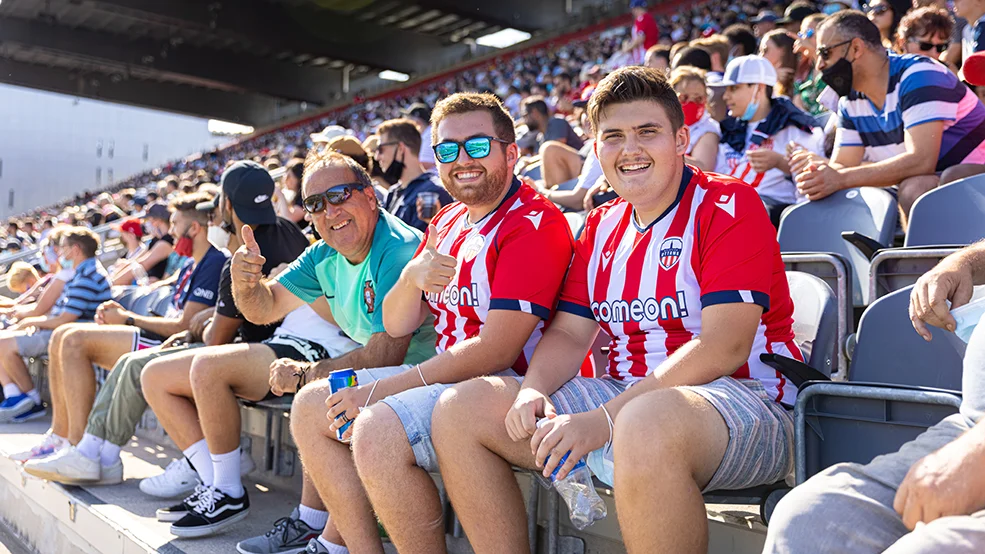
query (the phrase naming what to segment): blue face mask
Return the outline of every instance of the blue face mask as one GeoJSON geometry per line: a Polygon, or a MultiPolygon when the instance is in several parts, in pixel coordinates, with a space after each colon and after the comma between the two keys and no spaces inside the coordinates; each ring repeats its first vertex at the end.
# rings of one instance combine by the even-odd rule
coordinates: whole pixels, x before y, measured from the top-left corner
{"type": "Polygon", "coordinates": [[[748,104],[745,112],[738,118],[744,121],[751,121],[759,107],[759,102],[752,101],[748,104]]]}
{"type": "Polygon", "coordinates": [[[614,486],[614,469],[612,449],[607,449],[603,447],[589,453],[586,459],[586,462],[591,472],[602,482],[610,486],[614,486]]]}
{"type": "Polygon", "coordinates": [[[75,262],[66,258],[65,256],[59,256],[59,263],[63,269],[74,269],[75,262]]]}

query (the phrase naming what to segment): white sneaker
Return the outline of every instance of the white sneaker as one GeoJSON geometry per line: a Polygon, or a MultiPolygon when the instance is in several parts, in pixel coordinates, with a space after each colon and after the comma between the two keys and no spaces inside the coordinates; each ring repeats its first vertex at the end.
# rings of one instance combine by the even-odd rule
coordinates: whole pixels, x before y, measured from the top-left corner
{"type": "Polygon", "coordinates": [[[112,466],[106,466],[100,465],[100,476],[99,480],[93,483],[95,485],[115,485],[123,483],[123,465],[121,459],[117,459],[112,466]]]}
{"type": "Polygon", "coordinates": [[[186,458],[182,457],[169,463],[163,474],[142,480],[139,485],[140,490],[146,494],[161,498],[168,498],[186,496],[194,490],[199,481],[197,472],[192,468],[186,458]]]}
{"type": "Polygon", "coordinates": [[[67,441],[55,435],[49,430],[44,436],[40,443],[29,450],[12,454],[8,457],[13,461],[23,463],[31,460],[44,458],[57,452],[70,445],[67,441]]]}
{"type": "MultiPolygon", "coordinates": [[[[140,490],[146,494],[161,498],[172,498],[190,495],[199,483],[199,477],[186,458],[182,457],[169,463],[163,474],[142,480],[139,485],[140,490]]],[[[255,470],[255,464],[249,454],[240,448],[241,477],[255,470]]]]}
{"type": "Polygon", "coordinates": [[[30,461],[24,464],[24,470],[30,475],[51,481],[66,484],[90,484],[100,480],[100,460],[93,460],[86,457],[72,445],[54,454],[45,458],[30,461]]]}

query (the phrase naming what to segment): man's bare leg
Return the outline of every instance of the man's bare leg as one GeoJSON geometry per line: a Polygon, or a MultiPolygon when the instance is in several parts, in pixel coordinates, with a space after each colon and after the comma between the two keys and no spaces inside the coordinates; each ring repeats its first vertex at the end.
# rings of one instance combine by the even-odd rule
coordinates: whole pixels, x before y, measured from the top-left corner
{"type": "Polygon", "coordinates": [[[633,400],[623,407],[616,418],[614,434],[614,470],[617,514],[627,551],[633,553],[672,552],[676,553],[707,552],[708,532],[705,508],[701,490],[711,479],[722,462],[729,440],[729,431],[719,412],[698,394],[682,389],[668,389],[648,393],[633,400]]]}
{"type": "Polygon", "coordinates": [[[74,324],[61,326],[53,331],[49,344],[49,362],[48,366],[49,382],[49,388],[51,399],[50,409],[52,417],[52,432],[56,435],[67,438],[69,431],[69,424],[66,409],[66,397],[61,372],[61,349],[62,341],[66,333],[71,330],[74,324]]]}
{"type": "Polygon", "coordinates": [[[940,180],[936,175],[927,175],[925,176],[917,176],[908,178],[899,183],[898,204],[901,216],[901,225],[904,230],[908,230],[910,212],[914,203],[924,194],[938,187],[940,180]]]}
{"type": "Polygon", "coordinates": [[[197,408],[197,417],[186,424],[196,426],[207,441],[210,453],[217,454],[227,453],[240,448],[241,422],[238,398],[257,401],[263,399],[269,391],[269,366],[277,359],[272,349],[264,344],[232,344],[196,350],[191,366],[190,379],[191,387],[197,408]]]}
{"type": "Polygon", "coordinates": [[[96,393],[96,383],[92,365],[95,364],[107,368],[113,368],[120,357],[133,350],[134,336],[136,332],[134,327],[117,325],[98,325],[93,324],[78,326],[67,332],[61,342],[60,362],[62,383],[65,391],[65,408],[69,423],[68,440],[76,445],[83,435],[96,393]]]}
{"type": "Polygon", "coordinates": [[[6,384],[12,382],[17,385],[22,392],[26,392],[33,389],[34,385],[30,377],[28,369],[18,349],[15,337],[18,335],[5,333],[0,340],[0,374],[0,383],[6,384]]]}
{"type": "Polygon", "coordinates": [[[543,161],[542,166],[542,176],[546,187],[549,188],[578,177],[580,173],[583,162],[577,150],[563,143],[556,141],[546,141],[540,148],[540,154],[543,161]]]}
{"type": "Polygon", "coordinates": [[[462,383],[442,394],[432,420],[432,438],[438,455],[441,474],[452,503],[473,548],[478,554],[506,552],[521,554],[529,552],[529,547],[524,504],[522,494],[516,483],[511,465],[535,469],[535,461],[528,441],[515,442],[508,436],[504,422],[508,411],[515,399],[520,385],[514,378],[487,377],[462,383]]]}
{"type": "Polygon", "coordinates": [[[190,377],[192,363],[199,350],[191,349],[153,360],[145,366],[141,374],[141,388],[149,405],[153,410],[159,422],[178,447],[183,450],[204,439],[193,398],[190,377]]]}
{"type": "Polygon", "coordinates": [[[398,551],[404,554],[437,554],[445,551],[445,544],[442,508],[437,488],[427,471],[418,466],[405,430],[397,414],[386,404],[378,403],[372,407],[361,412],[354,425],[353,442],[353,455],[358,472],[372,505],[398,551]]]}
{"type": "Polygon", "coordinates": [[[337,441],[335,432],[330,429],[325,402],[331,393],[327,379],[306,385],[295,398],[291,412],[291,429],[306,472],[311,477],[322,500],[332,513],[322,537],[333,544],[346,545],[353,553],[384,553],[372,507],[359,479],[348,445],[337,441]]]}

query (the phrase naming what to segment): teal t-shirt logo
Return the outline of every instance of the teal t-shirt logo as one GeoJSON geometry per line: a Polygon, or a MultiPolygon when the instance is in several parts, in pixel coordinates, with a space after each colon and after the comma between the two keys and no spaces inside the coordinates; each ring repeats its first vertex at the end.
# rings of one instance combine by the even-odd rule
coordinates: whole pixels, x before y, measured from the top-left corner
{"type": "Polygon", "coordinates": [[[375,292],[371,280],[366,280],[364,285],[363,292],[363,297],[366,307],[366,311],[369,315],[374,312],[375,302],[375,292]]]}

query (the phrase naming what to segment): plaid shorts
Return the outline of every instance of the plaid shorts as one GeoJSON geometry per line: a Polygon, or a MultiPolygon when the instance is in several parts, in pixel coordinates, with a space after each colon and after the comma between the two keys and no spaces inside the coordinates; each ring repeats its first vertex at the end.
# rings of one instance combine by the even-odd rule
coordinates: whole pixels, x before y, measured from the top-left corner
{"type": "MultiPolygon", "coordinates": [[[[756,380],[738,380],[731,377],[723,377],[704,385],[678,387],[696,393],[710,403],[721,415],[729,430],[729,441],[722,462],[703,492],[715,490],[734,490],[778,482],[786,477],[793,469],[794,437],[792,413],[779,404],[771,400],[760,382],[756,380]]],[[[631,384],[605,376],[598,378],[575,377],[550,396],[558,414],[573,414],[593,410],[625,391],[631,384]]],[[[602,453],[611,462],[612,450],[602,453]]]]}

